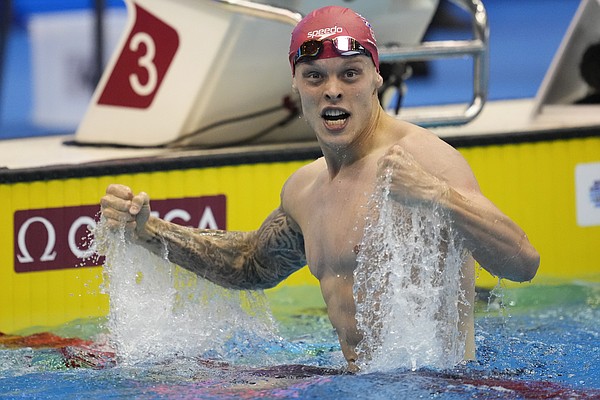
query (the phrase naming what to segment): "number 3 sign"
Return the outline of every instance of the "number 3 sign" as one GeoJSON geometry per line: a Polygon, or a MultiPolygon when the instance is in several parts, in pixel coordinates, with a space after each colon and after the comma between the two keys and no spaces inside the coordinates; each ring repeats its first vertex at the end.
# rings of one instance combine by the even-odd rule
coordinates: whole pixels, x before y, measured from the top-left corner
{"type": "Polygon", "coordinates": [[[171,27],[136,4],[135,6],[136,16],[135,23],[110,77],[97,103],[99,104],[138,108],[145,108],[149,107],[171,63],[179,45],[179,38],[177,32],[171,27]]]}
{"type": "MultiPolygon", "coordinates": [[[[281,104],[283,98],[290,93],[290,74],[286,56],[292,28],[290,24],[242,13],[217,1],[202,0],[126,0],[128,11],[127,28],[109,62],[76,133],[76,141],[80,143],[105,143],[141,146],[153,146],[168,143],[201,128],[241,115],[254,114],[281,104]]],[[[254,120],[256,127],[232,125],[224,127],[229,131],[215,130],[201,136],[206,143],[217,144],[227,138],[250,134],[282,118],[276,114],[265,116],[273,121],[254,120]]]]}

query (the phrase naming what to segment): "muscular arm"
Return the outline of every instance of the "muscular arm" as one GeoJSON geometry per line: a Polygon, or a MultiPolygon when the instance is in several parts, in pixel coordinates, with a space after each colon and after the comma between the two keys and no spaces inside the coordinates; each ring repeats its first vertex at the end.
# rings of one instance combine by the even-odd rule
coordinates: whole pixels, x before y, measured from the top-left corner
{"type": "Polygon", "coordinates": [[[429,140],[424,148],[440,152],[434,157],[416,152],[418,161],[401,146],[393,146],[380,162],[381,173],[391,169],[392,173],[391,194],[395,199],[405,204],[426,203],[435,202],[450,212],[453,223],[460,233],[472,255],[479,264],[493,275],[515,281],[527,281],[533,278],[539,265],[539,255],[533,247],[522,229],[502,212],[482,194],[466,161],[454,150],[443,144],[429,140]]]}
{"type": "Polygon", "coordinates": [[[145,233],[138,236],[138,243],[160,255],[166,246],[169,260],[192,272],[221,286],[234,289],[262,289],[272,287],[306,264],[303,237],[300,231],[281,209],[276,209],[265,221],[257,231],[244,232],[201,230],[184,227],[156,218],[150,218],[146,224],[145,233]]]}
{"type": "Polygon", "coordinates": [[[454,223],[460,231],[467,247],[479,264],[495,276],[521,282],[533,279],[539,265],[540,259],[539,255],[529,241],[524,231],[515,223],[494,206],[489,200],[479,193],[471,193],[468,197],[449,187],[440,200],[444,207],[450,211],[454,223]]]}

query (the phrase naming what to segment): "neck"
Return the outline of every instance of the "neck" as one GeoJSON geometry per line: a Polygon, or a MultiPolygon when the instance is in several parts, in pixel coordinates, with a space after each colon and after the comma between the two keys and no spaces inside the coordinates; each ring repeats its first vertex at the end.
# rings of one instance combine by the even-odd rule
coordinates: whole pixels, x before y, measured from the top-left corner
{"type": "Polygon", "coordinates": [[[385,114],[378,102],[376,102],[369,125],[350,142],[342,145],[336,144],[328,145],[321,142],[321,147],[326,161],[330,178],[336,177],[341,170],[354,164],[368,155],[372,153],[373,149],[378,148],[378,141],[379,137],[378,133],[385,114]]]}

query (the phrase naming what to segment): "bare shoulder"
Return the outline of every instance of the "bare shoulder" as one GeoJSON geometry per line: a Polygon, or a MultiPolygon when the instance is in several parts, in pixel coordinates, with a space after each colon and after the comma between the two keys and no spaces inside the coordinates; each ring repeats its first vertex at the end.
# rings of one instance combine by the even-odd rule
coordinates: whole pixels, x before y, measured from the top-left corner
{"type": "Polygon", "coordinates": [[[327,166],[324,159],[322,157],[308,164],[303,166],[296,171],[288,178],[283,187],[281,194],[282,205],[284,205],[288,202],[296,198],[301,197],[306,190],[311,187],[320,174],[326,171],[327,166]]]}
{"type": "Polygon", "coordinates": [[[469,190],[480,190],[473,172],[467,161],[460,152],[431,131],[417,126],[413,125],[399,143],[404,147],[425,170],[459,187],[469,190]]]}
{"type": "Polygon", "coordinates": [[[422,150],[427,154],[429,151],[442,152],[450,154],[454,153],[458,154],[458,152],[450,145],[433,132],[429,130],[413,124],[405,122],[403,122],[403,130],[404,134],[402,135],[401,144],[408,150],[416,155],[422,150]]]}

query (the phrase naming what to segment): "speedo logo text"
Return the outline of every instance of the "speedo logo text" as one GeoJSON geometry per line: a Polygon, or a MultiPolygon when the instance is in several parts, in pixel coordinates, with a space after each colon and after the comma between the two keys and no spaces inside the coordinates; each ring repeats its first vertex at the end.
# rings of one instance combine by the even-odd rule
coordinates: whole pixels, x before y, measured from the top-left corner
{"type": "Polygon", "coordinates": [[[324,28],[308,32],[307,37],[309,39],[313,39],[319,37],[324,37],[343,32],[342,28],[337,26],[333,26],[333,27],[324,28]]]}

